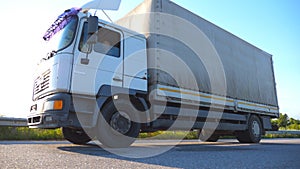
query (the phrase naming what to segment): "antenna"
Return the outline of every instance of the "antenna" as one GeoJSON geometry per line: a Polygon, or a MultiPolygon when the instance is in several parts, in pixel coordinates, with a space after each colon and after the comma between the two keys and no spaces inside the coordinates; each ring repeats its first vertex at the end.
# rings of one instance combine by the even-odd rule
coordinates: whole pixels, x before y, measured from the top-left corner
{"type": "Polygon", "coordinates": [[[111,19],[103,9],[102,10],[102,11],[110,21],[112,24],[113,22],[111,19]]]}

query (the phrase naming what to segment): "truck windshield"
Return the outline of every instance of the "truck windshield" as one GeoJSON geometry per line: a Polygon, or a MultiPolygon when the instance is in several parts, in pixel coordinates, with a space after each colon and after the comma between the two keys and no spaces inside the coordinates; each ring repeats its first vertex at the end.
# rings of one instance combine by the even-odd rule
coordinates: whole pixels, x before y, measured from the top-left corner
{"type": "Polygon", "coordinates": [[[76,30],[78,22],[78,17],[76,16],[74,16],[64,29],[63,29],[53,36],[53,38],[48,42],[47,47],[48,51],[55,51],[57,52],[62,50],[66,48],[72,43],[76,33],[76,30]]]}

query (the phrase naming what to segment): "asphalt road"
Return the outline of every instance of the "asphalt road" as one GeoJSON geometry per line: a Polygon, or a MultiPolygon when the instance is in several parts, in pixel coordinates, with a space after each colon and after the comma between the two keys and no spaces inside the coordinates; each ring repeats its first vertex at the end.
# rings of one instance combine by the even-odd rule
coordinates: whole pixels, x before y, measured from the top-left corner
{"type": "Polygon", "coordinates": [[[143,140],[136,143],[129,149],[104,149],[99,147],[93,142],[88,145],[81,146],[71,144],[65,141],[0,141],[0,169],[10,168],[58,168],[56,169],[65,168],[85,168],[83,169],[92,168],[223,168],[256,168],[275,168],[282,169],[291,168],[300,169],[300,139],[265,139],[259,144],[240,144],[235,140],[221,140],[217,143],[205,143],[195,140],[182,142],[178,145],[173,141],[168,140],[166,141],[143,140]]]}

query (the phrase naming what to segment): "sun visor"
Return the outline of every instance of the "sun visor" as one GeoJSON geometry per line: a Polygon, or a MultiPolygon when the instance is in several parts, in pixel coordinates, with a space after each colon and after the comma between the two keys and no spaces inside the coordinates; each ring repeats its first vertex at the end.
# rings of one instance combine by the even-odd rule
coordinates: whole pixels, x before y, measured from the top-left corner
{"type": "Polygon", "coordinates": [[[91,1],[87,3],[82,6],[82,9],[90,9],[107,10],[118,10],[121,2],[121,0],[95,0],[91,1]]]}

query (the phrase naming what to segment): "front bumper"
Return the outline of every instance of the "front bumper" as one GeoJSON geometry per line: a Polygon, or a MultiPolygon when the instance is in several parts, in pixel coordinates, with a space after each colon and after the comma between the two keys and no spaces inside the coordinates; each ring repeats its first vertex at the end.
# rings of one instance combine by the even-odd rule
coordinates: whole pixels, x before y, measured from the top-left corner
{"type": "Polygon", "coordinates": [[[69,115],[71,103],[71,95],[66,93],[55,93],[57,94],[50,95],[34,102],[30,109],[30,113],[27,119],[28,125],[31,128],[56,128],[68,126],[73,122],[71,120],[67,120],[69,119],[69,115]],[[54,101],[62,101],[62,105],[61,105],[60,109],[56,110],[49,108],[49,105],[53,105],[54,101]]]}

